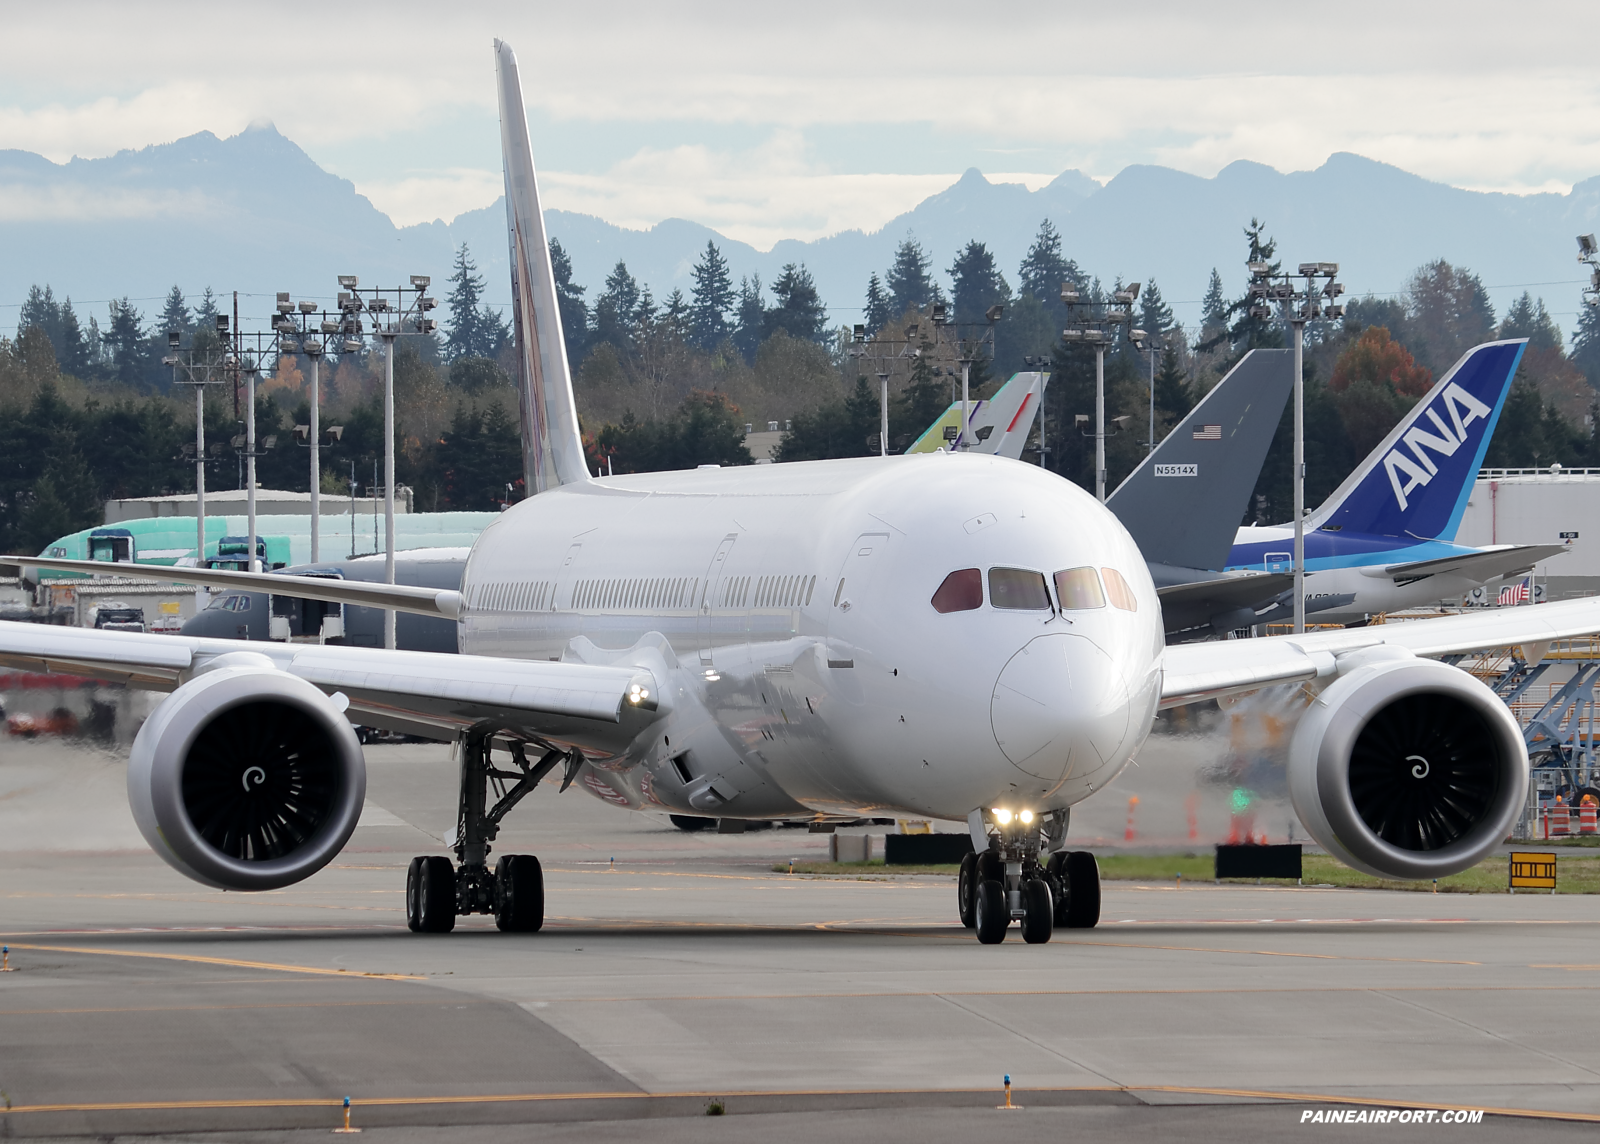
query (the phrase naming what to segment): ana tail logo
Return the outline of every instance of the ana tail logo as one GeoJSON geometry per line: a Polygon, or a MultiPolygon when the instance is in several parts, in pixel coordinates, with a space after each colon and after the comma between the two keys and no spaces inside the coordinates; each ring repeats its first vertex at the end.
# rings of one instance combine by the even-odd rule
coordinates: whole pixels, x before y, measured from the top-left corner
{"type": "Polygon", "coordinates": [[[1398,447],[1390,450],[1382,460],[1401,512],[1408,508],[1408,496],[1416,489],[1429,483],[1438,470],[1427,449],[1446,457],[1453,455],[1467,439],[1466,427],[1476,420],[1487,420],[1492,410],[1453,381],[1445,388],[1440,400],[1451,421],[1450,426],[1441,418],[1437,407],[1428,408],[1424,413],[1438,431],[1437,436],[1419,424],[1414,426],[1403,435],[1401,444],[1410,449],[1415,461],[1398,447]]]}

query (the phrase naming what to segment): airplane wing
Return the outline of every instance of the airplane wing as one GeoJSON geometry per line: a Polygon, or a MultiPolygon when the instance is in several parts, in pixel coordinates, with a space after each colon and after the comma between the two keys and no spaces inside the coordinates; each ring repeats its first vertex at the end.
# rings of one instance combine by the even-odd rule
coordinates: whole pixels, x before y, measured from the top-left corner
{"type": "Polygon", "coordinates": [[[0,622],[0,665],[27,671],[78,674],[149,690],[170,691],[221,656],[260,655],[273,667],[306,680],[328,694],[341,693],[350,701],[347,715],[353,723],[382,727],[446,741],[482,720],[495,720],[538,737],[579,746],[592,756],[619,754],[655,715],[662,689],[651,670],[634,666],[611,666],[325,645],[204,639],[169,635],[113,632],[15,622],[0,622]]]}
{"type": "Polygon", "coordinates": [[[273,593],[293,597],[409,612],[427,616],[454,619],[459,615],[461,595],[453,590],[276,573],[253,573],[224,570],[124,564],[109,565],[105,562],[37,557],[0,556],[0,566],[29,567],[103,575],[109,571],[117,574],[174,583],[273,593]]]}
{"type": "Polygon", "coordinates": [[[1207,626],[1213,618],[1247,609],[1253,610],[1269,606],[1280,596],[1293,588],[1294,575],[1283,573],[1255,573],[1241,576],[1224,576],[1188,583],[1170,585],[1157,590],[1163,613],[1164,628],[1170,638],[1173,634],[1207,626]]]}
{"type": "Polygon", "coordinates": [[[1529,571],[1536,563],[1569,549],[1563,544],[1541,545],[1506,545],[1429,560],[1390,565],[1381,570],[1398,584],[1411,583],[1437,574],[1461,572],[1483,582],[1529,571]]]}
{"type": "Polygon", "coordinates": [[[1500,647],[1546,643],[1600,632],[1600,599],[1589,598],[1542,605],[1491,609],[1455,616],[1298,635],[1169,646],[1165,651],[1161,707],[1168,708],[1275,684],[1304,681],[1334,675],[1339,655],[1381,645],[1403,648],[1419,656],[1434,657],[1500,647]]]}

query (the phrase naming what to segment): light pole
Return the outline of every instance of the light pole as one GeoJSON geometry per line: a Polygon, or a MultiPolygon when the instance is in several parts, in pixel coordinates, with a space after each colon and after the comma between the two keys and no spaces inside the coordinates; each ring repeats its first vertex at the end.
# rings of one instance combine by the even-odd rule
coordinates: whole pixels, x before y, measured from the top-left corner
{"type": "Polygon", "coordinates": [[[168,331],[168,344],[173,353],[162,360],[174,369],[174,384],[194,385],[196,406],[196,440],[194,446],[196,470],[196,507],[197,533],[196,566],[202,566],[205,558],[205,472],[204,393],[206,385],[221,384],[225,379],[218,373],[236,364],[227,349],[229,315],[219,314],[215,318],[217,335],[223,339],[221,349],[205,352],[199,357],[192,347],[185,360],[177,354],[182,338],[181,331],[168,331]]]}
{"type": "MultiPolygon", "coordinates": [[[[385,526],[385,583],[395,584],[394,457],[394,354],[397,338],[404,333],[427,334],[437,329],[437,322],[425,317],[426,312],[436,306],[436,300],[424,295],[431,278],[423,275],[411,275],[409,287],[358,289],[358,277],[343,274],[337,279],[342,291],[337,298],[343,316],[343,331],[349,340],[357,339],[362,332],[361,312],[365,310],[371,317],[373,332],[384,345],[384,462],[385,526]]],[[[396,612],[385,608],[385,648],[396,648],[396,612]]]]}
{"type": "MultiPolygon", "coordinates": [[[[1106,345],[1113,340],[1116,327],[1131,322],[1131,306],[1137,298],[1140,286],[1137,282],[1114,293],[1110,301],[1086,301],[1073,283],[1063,282],[1059,298],[1067,306],[1069,324],[1061,335],[1065,342],[1094,345],[1096,356],[1095,442],[1095,485],[1097,498],[1104,504],[1106,497],[1107,473],[1105,455],[1105,439],[1104,353],[1106,345]]],[[[1142,340],[1144,331],[1133,331],[1134,340],[1142,340]]]]}
{"type": "Polygon", "coordinates": [[[1045,396],[1050,375],[1048,368],[1051,363],[1048,357],[1025,357],[1023,362],[1030,368],[1038,370],[1041,374],[1038,415],[1039,455],[1039,465],[1042,469],[1047,467],[1046,461],[1048,450],[1046,435],[1045,410],[1045,396]]]}
{"type": "Polygon", "coordinates": [[[1577,236],[1579,248],[1578,261],[1590,268],[1591,276],[1590,284],[1584,287],[1582,292],[1584,304],[1592,307],[1600,305],[1600,243],[1597,243],[1596,234],[1590,234],[1577,236]]]}
{"type": "Polygon", "coordinates": [[[1149,428],[1147,444],[1147,451],[1153,452],[1155,445],[1154,437],[1155,397],[1154,389],[1157,353],[1160,342],[1159,336],[1153,336],[1145,331],[1135,330],[1130,332],[1137,347],[1147,348],[1150,356],[1149,367],[1149,428]],[[1144,334],[1144,338],[1140,339],[1139,334],[1144,334]]]}
{"type": "MultiPolygon", "coordinates": [[[[300,437],[302,428],[309,449],[310,541],[310,557],[312,564],[320,561],[320,383],[319,374],[320,359],[329,349],[328,341],[340,334],[342,322],[325,313],[319,314],[316,303],[304,301],[294,305],[286,292],[278,295],[279,319],[273,324],[279,335],[279,353],[305,352],[310,369],[309,426],[295,426],[296,435],[300,437]]],[[[343,343],[343,349],[360,350],[361,342],[352,340],[343,343]]],[[[342,425],[329,429],[330,436],[336,441],[342,436],[342,425]]]]}
{"type": "MultiPolygon", "coordinates": [[[[977,361],[985,344],[989,345],[991,362],[994,356],[995,328],[1003,313],[1004,306],[994,304],[985,311],[986,331],[974,344],[970,339],[963,342],[957,333],[958,362],[961,368],[962,417],[960,431],[954,444],[954,451],[963,451],[972,447],[969,438],[971,411],[970,384],[970,367],[977,361]]],[[[931,320],[936,329],[936,342],[943,328],[954,324],[952,315],[944,303],[934,303],[931,309],[931,320]]]]}
{"type": "Polygon", "coordinates": [[[1300,263],[1296,273],[1274,273],[1271,265],[1262,261],[1246,263],[1252,279],[1248,291],[1252,304],[1249,315],[1262,321],[1272,317],[1271,301],[1279,303],[1281,316],[1293,329],[1294,369],[1293,460],[1293,515],[1294,633],[1301,634],[1305,629],[1304,483],[1305,479],[1303,363],[1304,328],[1307,322],[1322,317],[1337,319],[1343,316],[1343,306],[1333,301],[1343,292],[1343,286],[1334,280],[1339,270],[1338,263],[1300,263]],[[1319,279],[1327,279],[1319,288],[1319,279]]]}

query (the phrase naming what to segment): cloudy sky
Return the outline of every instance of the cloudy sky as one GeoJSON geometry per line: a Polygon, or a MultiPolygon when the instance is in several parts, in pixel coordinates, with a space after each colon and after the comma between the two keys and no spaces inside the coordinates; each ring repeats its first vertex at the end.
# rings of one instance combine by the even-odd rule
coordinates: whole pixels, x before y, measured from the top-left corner
{"type": "Polygon", "coordinates": [[[781,237],[811,238],[851,227],[874,229],[975,165],[992,178],[1038,186],[1070,167],[1104,180],[1131,164],[1155,162],[1207,177],[1237,158],[1291,170],[1316,167],[1333,151],[1350,150],[1459,187],[1516,192],[1561,190],[1600,172],[1600,5],[1371,2],[1290,5],[1013,3],[848,4],[548,3],[269,5],[151,3],[8,5],[0,53],[0,147],[37,151],[58,162],[165,142],[206,129],[222,137],[267,120],[404,225],[488,205],[501,188],[490,39],[501,35],[517,49],[547,204],[638,227],[677,215],[765,248],[781,237]]]}

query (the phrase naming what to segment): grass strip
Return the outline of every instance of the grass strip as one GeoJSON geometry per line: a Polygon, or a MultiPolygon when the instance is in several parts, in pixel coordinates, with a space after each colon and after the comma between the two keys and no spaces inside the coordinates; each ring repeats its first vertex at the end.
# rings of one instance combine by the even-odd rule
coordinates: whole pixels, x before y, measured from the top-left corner
{"type": "MultiPolygon", "coordinates": [[[[1102,879],[1176,883],[1179,877],[1189,882],[1213,882],[1214,855],[1207,853],[1158,855],[1097,855],[1102,879]]],[[[1303,884],[1416,892],[1434,892],[1435,883],[1376,878],[1354,870],[1325,855],[1307,854],[1302,858],[1303,884]]],[[[794,864],[793,873],[842,877],[873,877],[886,875],[931,874],[954,876],[960,868],[955,864],[888,866],[881,858],[866,863],[805,862],[794,864]]],[[[1461,873],[1437,880],[1437,891],[1441,893],[1507,893],[1508,858],[1497,855],[1461,873]]],[[[1600,857],[1559,855],[1556,893],[1579,894],[1600,894],[1600,857]]],[[[1258,884],[1289,886],[1297,884],[1291,879],[1261,879],[1258,884]]],[[[1223,879],[1230,884],[1257,884],[1256,879],[1223,879]]],[[[788,873],[789,864],[774,864],[773,872],[788,873]]],[[[1549,893],[1525,889],[1524,893],[1549,893]]]]}

